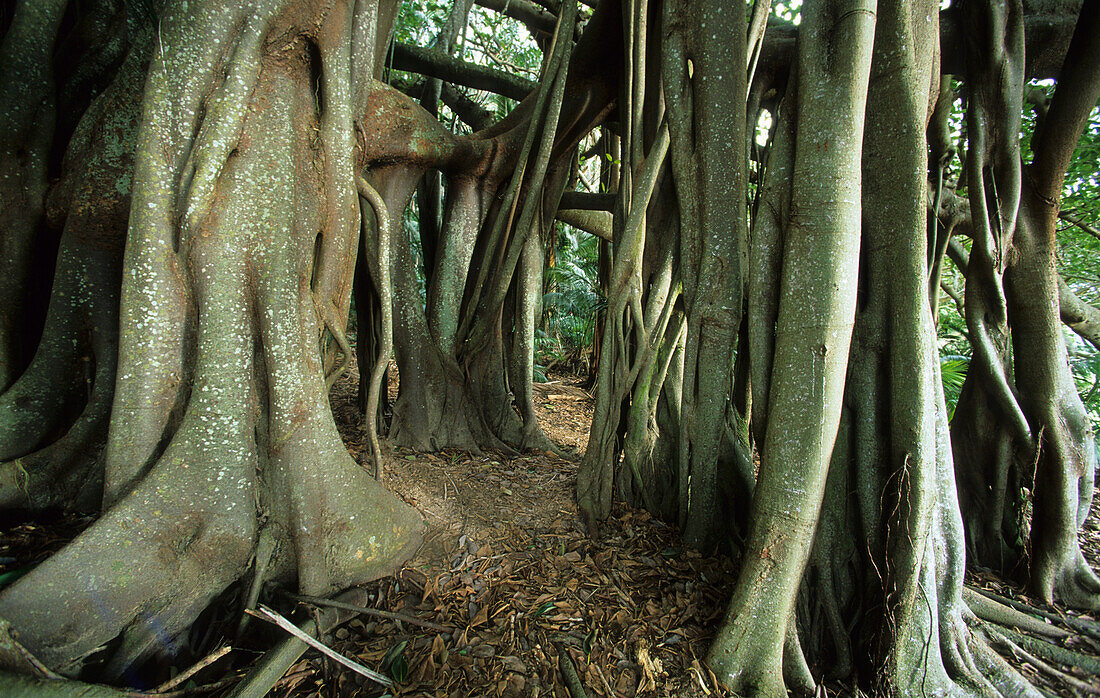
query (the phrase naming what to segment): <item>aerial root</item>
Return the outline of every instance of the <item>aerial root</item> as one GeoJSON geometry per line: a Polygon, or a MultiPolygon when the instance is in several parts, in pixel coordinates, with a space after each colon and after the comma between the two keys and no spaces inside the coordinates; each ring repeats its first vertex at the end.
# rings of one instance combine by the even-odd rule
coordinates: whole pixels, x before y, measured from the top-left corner
{"type": "Polygon", "coordinates": [[[983,633],[967,643],[976,668],[980,673],[969,676],[982,689],[978,695],[986,695],[991,693],[1009,698],[1039,696],[1041,692],[1015,670],[990,645],[983,633]]]}
{"type": "Polygon", "coordinates": [[[794,617],[793,616],[787,630],[783,653],[783,677],[788,689],[796,694],[813,694],[817,687],[817,682],[812,674],[805,656],[798,634],[794,617]]]}
{"type": "Polygon", "coordinates": [[[1009,628],[998,627],[993,631],[1001,634],[1007,640],[1044,660],[1058,663],[1064,666],[1072,666],[1080,668],[1094,675],[1100,675],[1100,660],[1068,648],[1057,645],[1050,641],[1037,638],[1021,633],[1009,628]]]}
{"type": "Polygon", "coordinates": [[[384,199],[374,187],[360,174],[356,179],[359,195],[368,202],[373,210],[378,228],[377,236],[378,240],[377,268],[371,273],[378,280],[377,287],[381,312],[381,329],[378,353],[375,364],[371,369],[366,410],[367,429],[373,461],[373,474],[376,480],[381,481],[383,477],[383,463],[376,422],[382,382],[386,374],[393,343],[392,292],[389,273],[390,263],[390,224],[389,211],[384,199]]]}
{"type": "Polygon", "coordinates": [[[330,304],[316,303],[316,307],[324,325],[336,342],[342,354],[342,360],[339,366],[332,370],[325,380],[326,392],[330,390],[340,377],[344,375],[350,367],[352,360],[353,353],[345,334],[340,328],[335,315],[335,310],[330,304]]]}
{"type": "Polygon", "coordinates": [[[996,602],[1027,614],[1037,615],[1054,623],[1059,623],[1085,635],[1095,640],[1100,640],[1100,623],[1071,615],[1054,613],[1030,606],[1021,602],[1001,596],[987,590],[975,589],[973,591],[996,602]]]}
{"type": "Polygon", "coordinates": [[[980,676],[981,672],[977,665],[970,645],[970,641],[960,633],[952,633],[952,641],[947,644],[944,650],[947,654],[946,663],[949,668],[953,668],[957,671],[961,670],[965,675],[974,676],[980,676]]]}
{"type": "Polygon", "coordinates": [[[1050,638],[1061,638],[1073,635],[1070,631],[1048,624],[1023,612],[980,594],[967,587],[963,591],[963,598],[970,610],[982,620],[1005,627],[1014,627],[1050,638]]]}

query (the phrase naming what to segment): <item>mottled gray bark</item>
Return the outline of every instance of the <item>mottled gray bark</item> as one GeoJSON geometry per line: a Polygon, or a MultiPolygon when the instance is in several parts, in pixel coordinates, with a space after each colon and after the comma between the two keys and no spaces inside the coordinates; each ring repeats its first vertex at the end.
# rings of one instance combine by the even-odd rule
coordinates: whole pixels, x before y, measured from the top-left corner
{"type": "Polygon", "coordinates": [[[338,338],[344,332],[360,221],[356,187],[355,119],[366,113],[374,61],[367,61],[367,78],[354,74],[348,45],[364,26],[379,28],[380,7],[361,3],[357,9],[307,6],[288,14],[289,1],[260,3],[178,2],[163,7],[141,107],[120,307],[119,361],[104,468],[104,514],[79,537],[0,594],[0,614],[17,630],[24,645],[54,670],[71,675],[80,673],[87,658],[108,643],[113,650],[97,660],[96,675],[111,680],[182,633],[222,591],[248,574],[256,545],[263,536],[274,540],[276,553],[263,569],[268,581],[296,585],[306,594],[325,595],[386,573],[417,544],[421,525],[417,514],[374,482],[347,454],[332,420],[319,346],[325,334],[338,338]]]}

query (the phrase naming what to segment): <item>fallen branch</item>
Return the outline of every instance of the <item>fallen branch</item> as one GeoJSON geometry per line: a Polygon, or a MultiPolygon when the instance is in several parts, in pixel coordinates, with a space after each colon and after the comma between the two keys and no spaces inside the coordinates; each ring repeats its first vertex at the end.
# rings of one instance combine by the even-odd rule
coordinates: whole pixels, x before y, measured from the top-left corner
{"type": "MultiPolygon", "coordinates": [[[[269,651],[256,661],[248,673],[227,696],[227,698],[243,698],[266,695],[310,646],[295,636],[291,636],[269,651]]],[[[354,617],[352,613],[338,609],[331,609],[320,614],[319,620],[309,619],[298,628],[307,633],[315,633],[321,636],[354,617]]],[[[354,588],[340,595],[350,601],[365,603],[367,599],[366,594],[361,588],[354,588]]]]}
{"type": "Polygon", "coordinates": [[[274,624],[340,664],[388,688],[393,686],[394,682],[389,678],[356,662],[341,655],[300,629],[287,619],[266,606],[261,604],[257,611],[247,610],[249,614],[268,621],[274,624]]]}
{"type": "Polygon", "coordinates": [[[190,696],[218,691],[227,687],[240,680],[239,676],[230,676],[209,684],[168,691],[161,693],[132,693],[124,694],[131,698],[184,698],[190,696]]]}

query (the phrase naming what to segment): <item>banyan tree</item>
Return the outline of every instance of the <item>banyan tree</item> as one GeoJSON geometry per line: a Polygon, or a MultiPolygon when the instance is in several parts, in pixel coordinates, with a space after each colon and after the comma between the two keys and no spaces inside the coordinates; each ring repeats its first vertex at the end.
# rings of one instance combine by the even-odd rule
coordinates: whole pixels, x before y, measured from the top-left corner
{"type": "Polygon", "coordinates": [[[796,23],[776,16],[769,0],[734,7],[718,0],[476,0],[523,23],[543,52],[536,82],[453,55],[472,3],[457,0],[430,46],[395,43],[396,0],[22,0],[0,15],[0,255],[0,506],[10,514],[62,509],[95,512],[94,524],[0,595],[0,659],[5,667],[113,682],[185,633],[231,588],[248,604],[272,585],[323,597],[388,574],[414,551],[423,527],[416,512],[385,489],[382,438],[419,450],[554,450],[535,417],[532,392],[537,312],[553,229],[563,220],[602,238],[606,309],[601,323],[595,419],[576,485],[580,515],[593,536],[619,499],[679,524],[688,545],[733,552],[741,569],[707,663],[736,695],[811,693],[827,679],[890,695],[1037,695],[1000,654],[1013,640],[979,618],[962,578],[969,559],[1023,582],[1043,601],[1100,609],[1100,581],[1082,557],[1078,533],[1090,508],[1097,459],[1091,424],[1070,373],[1062,320],[1097,342],[1097,313],[1060,280],[1055,262],[1059,200],[1076,145],[1100,98],[1100,3],[957,0],[945,8],[927,0],[807,0],[796,23]],[[935,321],[945,264],[965,275],[964,312],[973,363],[950,425],[941,380],[935,321]],[[371,462],[358,464],[339,441],[327,394],[357,355],[371,462]],[[579,152],[601,153],[603,194],[577,192],[579,152]],[[519,102],[496,119],[458,88],[496,92],[519,102]],[[391,353],[400,385],[387,427],[380,405],[391,353]],[[1026,159],[1019,144],[1025,108],[1039,112],[1026,159]],[[414,199],[419,214],[414,255],[403,219],[414,199]],[[353,297],[358,341],[348,339],[353,297]],[[423,77],[395,80],[394,67],[423,77]]]}

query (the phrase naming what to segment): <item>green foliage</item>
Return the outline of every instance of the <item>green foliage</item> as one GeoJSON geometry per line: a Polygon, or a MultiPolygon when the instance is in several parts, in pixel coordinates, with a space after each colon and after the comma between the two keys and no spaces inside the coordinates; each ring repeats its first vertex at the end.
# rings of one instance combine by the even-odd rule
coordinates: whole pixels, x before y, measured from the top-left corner
{"type": "Polygon", "coordinates": [[[429,46],[439,32],[446,20],[453,4],[451,0],[417,0],[402,2],[395,29],[394,38],[398,42],[421,46],[429,46]]]}
{"type": "Polygon", "coordinates": [[[784,2],[776,2],[773,7],[773,14],[780,18],[791,22],[797,25],[801,23],[801,14],[802,0],[788,0],[784,2]]]}
{"type": "Polygon", "coordinates": [[[955,355],[947,355],[940,358],[941,377],[948,411],[949,419],[952,418],[968,371],[970,360],[969,356],[955,355]]]}
{"type": "Polygon", "coordinates": [[[389,673],[397,684],[405,683],[408,679],[409,673],[409,668],[404,653],[409,641],[405,640],[390,647],[383,659],[381,666],[383,672],[389,673]]]}
{"type": "MultiPolygon", "coordinates": [[[[453,55],[466,62],[484,66],[537,81],[542,59],[542,52],[524,25],[497,12],[474,5],[470,11],[466,28],[459,34],[453,55]]],[[[453,4],[452,0],[406,0],[401,5],[394,35],[394,41],[424,47],[432,46],[448,17],[453,4]]],[[[514,101],[502,96],[455,86],[460,91],[500,119],[517,105],[514,101]]],[[[468,130],[445,105],[440,105],[440,120],[455,132],[463,132],[468,130]]],[[[422,79],[419,75],[400,73],[403,78],[414,83],[422,79]]]]}
{"type": "Polygon", "coordinates": [[[539,330],[536,336],[536,361],[546,367],[564,363],[575,371],[588,362],[592,350],[597,319],[606,302],[599,289],[598,262],[599,240],[593,236],[562,224],[555,251],[554,264],[546,270],[542,303],[543,311],[539,330]]]}

